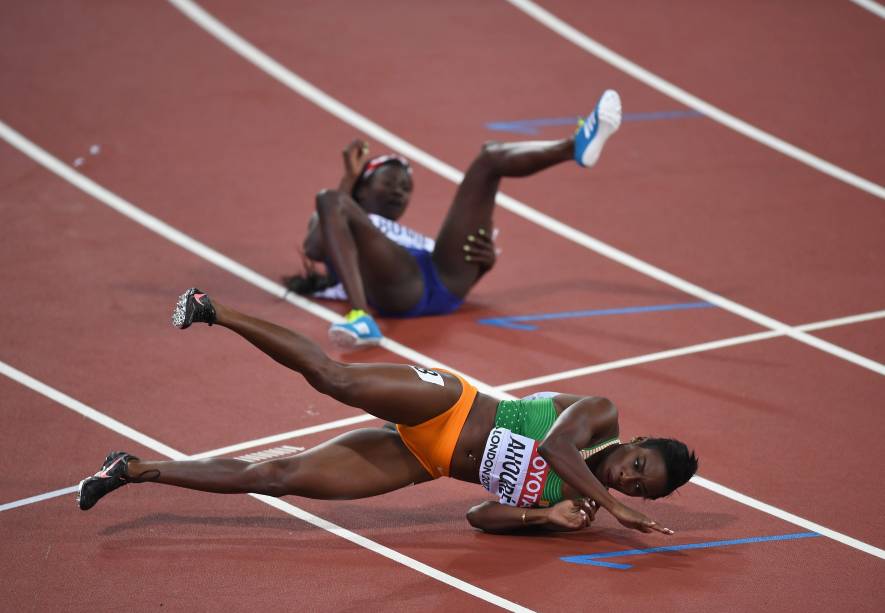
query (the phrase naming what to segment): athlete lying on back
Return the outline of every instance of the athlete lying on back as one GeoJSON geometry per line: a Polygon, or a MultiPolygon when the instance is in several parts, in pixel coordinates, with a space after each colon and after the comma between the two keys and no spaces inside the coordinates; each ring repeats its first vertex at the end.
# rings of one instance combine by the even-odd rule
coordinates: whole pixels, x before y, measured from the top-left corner
{"type": "Polygon", "coordinates": [[[316,211],[310,220],[304,246],[308,272],[285,279],[287,286],[297,293],[348,301],[350,308],[345,322],[332,324],[328,334],[335,343],[348,347],[380,344],[382,333],[369,311],[388,317],[415,317],[455,312],[481,277],[492,268],[496,260],[491,222],[502,177],[529,177],[547,168],[573,160],[585,168],[595,165],[605,143],[621,124],[621,100],[615,91],[607,90],[575,134],[555,141],[487,142],[467,169],[435,240],[399,223],[410,202],[413,186],[410,163],[396,154],[368,158],[368,144],[357,139],[344,149],[344,176],[336,190],[324,189],[316,196],[316,211]],[[325,277],[316,273],[311,262],[322,262],[332,274],[325,277]]]}

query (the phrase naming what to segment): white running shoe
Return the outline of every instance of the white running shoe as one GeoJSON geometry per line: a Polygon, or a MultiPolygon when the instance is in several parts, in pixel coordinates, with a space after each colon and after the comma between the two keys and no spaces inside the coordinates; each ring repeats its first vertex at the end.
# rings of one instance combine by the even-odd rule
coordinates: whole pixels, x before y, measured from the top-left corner
{"type": "Polygon", "coordinates": [[[606,90],[601,97],[592,113],[585,119],[580,121],[576,134],[574,152],[574,158],[581,166],[590,167],[596,163],[607,139],[619,129],[622,117],[622,107],[619,94],[613,90],[606,90]]]}

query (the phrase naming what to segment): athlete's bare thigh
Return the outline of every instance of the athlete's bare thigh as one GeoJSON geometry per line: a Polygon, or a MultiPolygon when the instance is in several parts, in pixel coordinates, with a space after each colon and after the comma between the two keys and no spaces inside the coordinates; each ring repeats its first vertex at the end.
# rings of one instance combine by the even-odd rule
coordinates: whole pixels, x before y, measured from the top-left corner
{"type": "Polygon", "coordinates": [[[328,393],[340,401],[363,410],[382,419],[396,423],[412,426],[422,423],[445,412],[457,402],[462,392],[462,385],[455,376],[415,366],[388,364],[337,364],[333,376],[336,381],[335,389],[328,393]]]}
{"type": "Polygon", "coordinates": [[[381,428],[363,428],[346,433],[293,457],[270,461],[277,463],[285,491],[289,494],[321,499],[356,499],[378,495],[432,479],[427,472],[405,446],[396,432],[381,428]]]}

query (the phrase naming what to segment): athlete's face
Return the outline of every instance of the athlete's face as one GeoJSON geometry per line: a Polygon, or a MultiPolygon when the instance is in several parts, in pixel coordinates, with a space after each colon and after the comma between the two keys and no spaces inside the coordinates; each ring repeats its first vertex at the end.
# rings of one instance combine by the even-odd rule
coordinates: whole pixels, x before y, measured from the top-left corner
{"type": "Polygon", "coordinates": [[[374,213],[395,221],[401,217],[409,202],[413,187],[411,176],[405,168],[398,164],[385,164],[374,173],[366,184],[360,187],[356,195],[359,204],[369,213],[374,213]]]}
{"type": "Polygon", "coordinates": [[[605,486],[619,491],[629,496],[652,498],[661,496],[666,492],[667,480],[666,466],[662,456],[657,450],[644,448],[637,443],[629,443],[618,447],[601,463],[595,473],[600,480],[605,486]]]}

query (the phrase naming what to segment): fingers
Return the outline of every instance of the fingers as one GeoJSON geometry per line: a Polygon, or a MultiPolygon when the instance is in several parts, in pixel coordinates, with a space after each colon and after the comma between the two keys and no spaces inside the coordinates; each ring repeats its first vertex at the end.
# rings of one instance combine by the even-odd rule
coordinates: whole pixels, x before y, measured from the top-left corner
{"type": "Polygon", "coordinates": [[[653,522],[645,525],[651,530],[646,530],[649,532],[653,530],[661,533],[666,535],[670,535],[674,534],[674,531],[668,528],[663,527],[658,525],[657,522],[653,522]]]}
{"type": "Polygon", "coordinates": [[[467,236],[467,241],[462,247],[465,254],[465,261],[482,265],[493,265],[496,258],[496,252],[493,243],[485,241],[474,235],[467,236]]]}
{"type": "Polygon", "coordinates": [[[343,151],[345,153],[358,150],[364,153],[368,153],[369,146],[367,142],[361,139],[355,139],[347,145],[343,151]]]}
{"type": "Polygon", "coordinates": [[[596,502],[590,499],[583,499],[583,508],[590,518],[591,521],[595,520],[595,516],[598,509],[596,502]]]}
{"type": "MultiPolygon", "coordinates": [[[[497,256],[500,252],[495,246],[493,240],[485,229],[481,228],[474,234],[468,235],[462,248],[465,253],[465,261],[490,266],[494,264],[497,256]]],[[[493,236],[498,232],[495,229],[493,236]]]]}
{"type": "MultiPolygon", "coordinates": [[[[342,155],[346,164],[351,164],[355,165],[360,164],[369,152],[369,146],[367,142],[360,139],[355,139],[342,150],[342,155]]],[[[355,169],[350,170],[355,171],[355,169]]]]}

